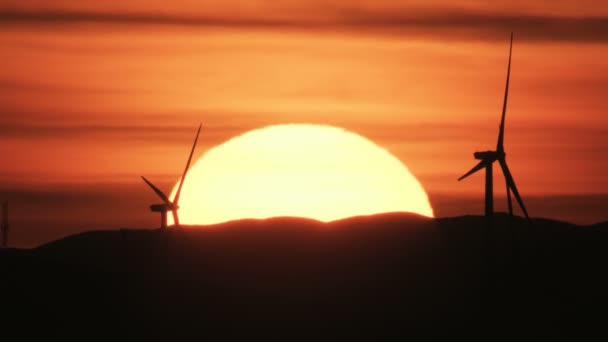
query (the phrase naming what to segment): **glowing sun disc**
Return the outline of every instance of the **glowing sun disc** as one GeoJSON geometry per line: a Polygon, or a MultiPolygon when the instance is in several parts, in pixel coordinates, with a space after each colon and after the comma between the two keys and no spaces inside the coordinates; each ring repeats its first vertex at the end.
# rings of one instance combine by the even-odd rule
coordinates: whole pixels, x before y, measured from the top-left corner
{"type": "MultiPolygon", "coordinates": [[[[247,132],[211,149],[195,162],[188,174],[181,193],[179,215],[181,224],[210,224],[245,218],[264,218],[280,216],[306,217],[323,221],[329,221],[348,217],[388,212],[411,212],[430,217],[434,215],[428,197],[421,184],[395,156],[362,136],[331,126],[290,124],[270,126],[247,132]]],[[[175,195],[177,184],[173,189],[171,199],[175,195]]],[[[169,214],[169,225],[173,219],[169,214]]]]}

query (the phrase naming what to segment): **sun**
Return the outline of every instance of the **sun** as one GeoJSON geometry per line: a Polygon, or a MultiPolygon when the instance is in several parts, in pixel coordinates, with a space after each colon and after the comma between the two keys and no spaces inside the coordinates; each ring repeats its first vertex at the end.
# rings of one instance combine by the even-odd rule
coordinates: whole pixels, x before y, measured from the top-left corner
{"type": "MultiPolygon", "coordinates": [[[[412,212],[432,218],[433,212],[426,193],[421,184],[410,172],[406,166],[386,150],[360,135],[332,126],[301,124],[287,124],[270,126],[245,133],[209,150],[191,167],[182,189],[179,213],[181,224],[210,224],[245,218],[265,218],[281,216],[302,217],[328,221],[349,217],[387,212],[412,212]]],[[[173,198],[177,189],[177,184],[169,197],[173,198]]],[[[169,225],[173,221],[169,215],[169,225]]]]}

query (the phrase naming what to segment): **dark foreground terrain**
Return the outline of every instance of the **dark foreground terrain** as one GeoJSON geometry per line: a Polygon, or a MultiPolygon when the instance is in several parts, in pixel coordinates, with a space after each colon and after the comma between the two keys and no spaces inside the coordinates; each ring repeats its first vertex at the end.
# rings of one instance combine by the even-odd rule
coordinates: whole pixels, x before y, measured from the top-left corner
{"type": "Polygon", "coordinates": [[[405,214],[386,214],[350,219],[324,224],[309,220],[286,218],[238,221],[209,228],[174,229],[167,232],[143,230],[99,231],[72,236],[31,250],[0,250],[1,283],[0,336],[43,339],[168,339],[173,340],[191,337],[213,340],[288,340],[308,338],[339,340],[364,337],[375,340],[398,336],[420,340],[576,340],[608,340],[608,223],[582,227],[549,220],[535,219],[531,222],[502,215],[495,216],[491,235],[486,233],[484,217],[458,217],[432,220],[405,214]]]}

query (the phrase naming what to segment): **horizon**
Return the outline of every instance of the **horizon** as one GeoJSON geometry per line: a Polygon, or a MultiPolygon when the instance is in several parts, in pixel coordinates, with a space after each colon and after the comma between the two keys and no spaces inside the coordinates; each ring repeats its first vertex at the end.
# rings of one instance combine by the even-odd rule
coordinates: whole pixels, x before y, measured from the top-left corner
{"type": "MultiPolygon", "coordinates": [[[[72,235],[89,231],[131,229],[159,229],[158,216],[149,211],[149,204],[155,201],[155,195],[146,188],[145,184],[135,181],[131,183],[110,183],[86,187],[80,186],[78,191],[54,188],[36,189],[15,189],[11,191],[3,190],[2,194],[14,199],[9,203],[10,223],[11,228],[9,246],[19,248],[33,248],[72,235]],[[117,190],[127,195],[120,197],[113,196],[117,190]],[[32,210],[39,210],[32,216],[32,210]]],[[[523,197],[532,219],[542,218],[566,222],[581,226],[608,222],[602,205],[608,201],[608,195],[553,195],[551,196],[529,196],[523,197]]],[[[483,217],[483,191],[478,194],[463,194],[429,193],[429,199],[435,211],[435,219],[473,215],[483,217]]],[[[495,196],[495,214],[507,214],[506,196],[495,196]]],[[[162,182],[158,184],[161,189],[169,189],[170,182],[162,182]]],[[[522,218],[522,213],[516,209],[514,214],[522,218]]],[[[483,188],[483,176],[478,187],[483,188]]],[[[235,219],[217,224],[239,220],[235,219]]],[[[205,227],[201,224],[196,226],[205,227]]]]}
{"type": "MultiPolygon", "coordinates": [[[[139,178],[142,174],[168,193],[181,173],[196,124],[204,122],[194,161],[215,146],[251,130],[277,124],[306,123],[340,127],[363,136],[396,156],[423,185],[437,217],[483,214],[483,176],[480,172],[459,183],[455,180],[474,165],[473,152],[494,148],[498,131],[506,75],[510,32],[514,32],[511,78],[504,142],[509,166],[531,217],[544,217],[580,224],[591,224],[608,220],[608,178],[604,177],[608,164],[608,107],[603,90],[608,86],[608,6],[600,7],[592,1],[556,1],[549,5],[540,1],[473,1],[456,6],[445,0],[397,2],[392,0],[351,2],[291,1],[278,4],[268,1],[211,1],[204,8],[186,0],[153,4],[137,1],[114,4],[62,0],[51,3],[30,0],[0,4],[0,41],[2,45],[0,79],[0,202],[9,201],[11,230],[10,245],[30,247],[67,234],[90,229],[116,229],[126,226],[157,227],[159,218],[147,208],[156,198],[139,178]]],[[[504,178],[495,167],[495,211],[506,210],[504,178]]]]}

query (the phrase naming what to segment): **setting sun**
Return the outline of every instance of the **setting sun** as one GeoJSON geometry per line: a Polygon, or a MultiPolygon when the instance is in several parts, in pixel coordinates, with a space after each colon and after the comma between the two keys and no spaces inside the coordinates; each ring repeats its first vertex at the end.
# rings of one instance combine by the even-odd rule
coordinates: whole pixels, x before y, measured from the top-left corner
{"type": "MultiPolygon", "coordinates": [[[[182,190],[179,213],[181,224],[209,224],[244,218],[264,218],[280,216],[303,217],[326,221],[348,217],[386,212],[410,212],[432,217],[433,213],[426,193],[420,183],[398,159],[384,149],[359,135],[332,126],[293,124],[272,126],[251,131],[230,140],[208,151],[190,169],[182,190]]],[[[171,195],[173,197],[177,189],[176,184],[171,195]]]]}

